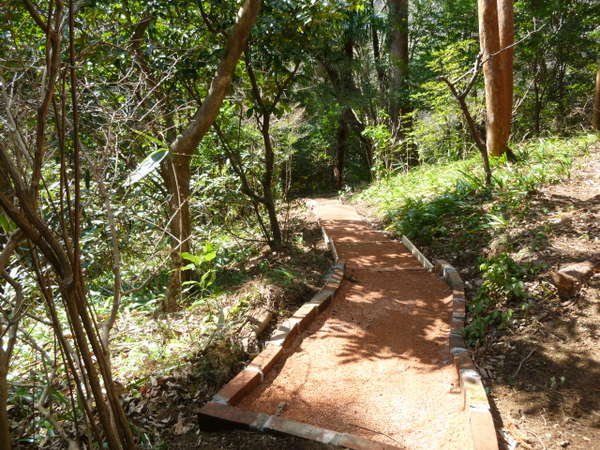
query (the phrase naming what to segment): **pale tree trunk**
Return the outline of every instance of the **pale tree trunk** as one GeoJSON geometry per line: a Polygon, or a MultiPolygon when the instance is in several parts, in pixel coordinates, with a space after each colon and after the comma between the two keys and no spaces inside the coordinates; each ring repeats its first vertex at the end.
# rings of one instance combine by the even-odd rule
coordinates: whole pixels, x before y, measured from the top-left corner
{"type": "Polygon", "coordinates": [[[169,207],[172,220],[170,228],[174,245],[172,249],[175,266],[170,278],[166,301],[164,305],[167,310],[172,310],[176,305],[181,289],[181,283],[185,276],[181,272],[181,259],[179,255],[183,251],[189,251],[191,228],[189,204],[191,173],[191,157],[205,134],[209,130],[217,116],[223,100],[230,86],[235,68],[243,50],[246,46],[251,29],[256,21],[262,0],[246,0],[238,13],[237,20],[230,33],[226,44],[224,56],[211,83],[208,94],[194,116],[192,120],[170,146],[170,156],[162,170],[163,176],[167,176],[167,188],[171,196],[169,207]]]}
{"type": "Polygon", "coordinates": [[[402,117],[409,112],[406,100],[407,89],[409,56],[408,45],[408,0],[391,0],[389,3],[390,35],[390,58],[391,62],[390,97],[390,118],[395,131],[394,135],[400,137],[403,133],[402,117]]]}
{"type": "Polygon", "coordinates": [[[597,70],[596,76],[595,89],[595,97],[593,106],[592,119],[592,127],[596,130],[600,131],[600,65],[597,70]]]}
{"type": "Polygon", "coordinates": [[[485,63],[483,67],[485,86],[486,108],[486,145],[488,153],[495,156],[501,155],[507,151],[507,143],[510,132],[510,119],[512,99],[512,72],[509,76],[506,72],[512,69],[512,52],[508,50],[498,54],[502,48],[502,43],[512,43],[512,32],[514,28],[512,16],[512,2],[508,0],[478,0],[478,10],[480,43],[485,63]],[[500,38],[500,24],[504,35],[500,38]],[[499,14],[499,4],[502,12],[499,14]]]}

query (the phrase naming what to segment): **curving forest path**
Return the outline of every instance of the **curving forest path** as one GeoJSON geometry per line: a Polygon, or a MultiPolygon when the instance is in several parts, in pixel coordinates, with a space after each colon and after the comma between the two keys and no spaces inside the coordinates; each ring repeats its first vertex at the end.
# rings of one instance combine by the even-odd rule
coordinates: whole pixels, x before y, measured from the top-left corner
{"type": "Polygon", "coordinates": [[[314,211],[336,248],[340,259],[346,260],[346,277],[331,304],[299,337],[296,344],[265,378],[264,382],[240,402],[240,407],[356,435],[394,447],[416,449],[470,449],[471,443],[454,365],[449,354],[448,341],[451,313],[451,292],[445,282],[423,269],[421,265],[401,243],[387,238],[384,233],[374,230],[350,207],[331,199],[316,200],[314,211]]]}

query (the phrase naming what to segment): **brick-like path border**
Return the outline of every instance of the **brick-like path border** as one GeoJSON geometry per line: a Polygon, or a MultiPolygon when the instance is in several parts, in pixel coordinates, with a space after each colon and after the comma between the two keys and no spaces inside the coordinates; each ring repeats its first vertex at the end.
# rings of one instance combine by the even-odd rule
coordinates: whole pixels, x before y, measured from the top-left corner
{"type": "Polygon", "coordinates": [[[334,255],[336,262],[326,277],[324,287],[277,328],[261,353],[252,360],[249,365],[218,391],[209,402],[202,407],[198,418],[205,429],[217,429],[227,426],[233,426],[262,431],[290,434],[301,438],[358,450],[384,450],[397,448],[347,433],[342,433],[276,416],[259,413],[235,406],[246,395],[262,382],[265,375],[283,355],[285,349],[292,345],[296,337],[328,306],[343,280],[346,262],[338,259],[334,243],[328,237],[323,229],[325,240],[334,255]]]}
{"type": "Polygon", "coordinates": [[[464,341],[463,334],[465,324],[466,308],[466,300],[463,282],[457,270],[444,260],[436,260],[433,270],[446,281],[452,290],[453,296],[453,308],[449,343],[450,353],[453,358],[464,397],[464,408],[466,412],[467,420],[475,450],[498,450],[498,440],[489,402],[481,377],[475,366],[470,353],[464,341]]]}
{"type": "MultiPolygon", "coordinates": [[[[392,449],[396,447],[365,439],[358,436],[326,429],[276,416],[259,413],[235,406],[246,395],[262,382],[265,375],[283,355],[284,351],[318,314],[326,308],[340,286],[344,276],[345,262],[339,259],[335,243],[327,234],[320,222],[324,238],[335,259],[335,264],[327,275],[324,287],[280,326],[275,331],[262,352],[253,359],[250,364],[216,393],[210,401],[200,409],[199,418],[205,428],[215,429],[228,425],[263,431],[284,433],[319,442],[358,450],[377,449],[392,449]]],[[[450,353],[453,358],[464,397],[464,407],[474,450],[498,450],[497,436],[486,392],[463,338],[466,309],[466,302],[463,282],[455,268],[443,260],[437,260],[433,265],[407,237],[403,235],[402,242],[427,270],[433,270],[447,282],[453,293],[453,307],[449,343],[450,353]]]]}

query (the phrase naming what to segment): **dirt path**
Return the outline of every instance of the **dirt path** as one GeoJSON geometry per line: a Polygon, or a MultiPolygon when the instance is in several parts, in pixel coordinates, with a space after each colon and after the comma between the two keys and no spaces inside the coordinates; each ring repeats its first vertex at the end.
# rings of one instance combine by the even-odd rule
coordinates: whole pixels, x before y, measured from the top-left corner
{"type": "Polygon", "coordinates": [[[421,266],[402,244],[369,227],[352,207],[342,205],[336,200],[318,200],[315,212],[329,235],[334,241],[340,257],[347,262],[347,275],[331,305],[298,339],[297,343],[257,389],[241,402],[241,407],[356,435],[402,448],[419,449],[470,449],[462,398],[456,386],[456,373],[448,353],[448,339],[451,305],[451,294],[446,284],[421,266]]]}

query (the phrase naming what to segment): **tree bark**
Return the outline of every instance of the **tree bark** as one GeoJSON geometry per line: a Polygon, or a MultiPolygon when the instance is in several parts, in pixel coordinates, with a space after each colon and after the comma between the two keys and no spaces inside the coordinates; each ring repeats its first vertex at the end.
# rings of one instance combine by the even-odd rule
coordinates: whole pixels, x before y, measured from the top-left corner
{"type": "Polygon", "coordinates": [[[268,245],[275,251],[281,249],[283,244],[281,230],[277,216],[275,201],[273,194],[273,178],[275,157],[270,134],[270,112],[263,115],[261,131],[265,149],[265,172],[261,182],[263,189],[264,206],[267,210],[271,232],[271,241],[268,245]]]}
{"type": "Polygon", "coordinates": [[[513,0],[498,0],[498,17],[499,39],[500,49],[508,49],[503,51],[498,55],[503,71],[502,89],[501,93],[502,97],[503,131],[503,140],[506,146],[510,137],[512,118],[513,90],[513,67],[514,47],[509,48],[514,42],[514,19],[513,0]]]}
{"type": "Polygon", "coordinates": [[[342,115],[339,122],[338,130],[336,134],[335,155],[335,161],[333,169],[334,181],[334,188],[339,191],[343,188],[344,180],[344,169],[345,157],[348,141],[348,125],[342,115]]]}
{"type": "Polygon", "coordinates": [[[222,102],[230,86],[237,63],[247,43],[251,29],[257,19],[261,4],[261,0],[246,0],[238,14],[238,18],[230,33],[226,44],[224,56],[219,65],[215,76],[212,81],[207,95],[202,104],[184,130],[170,145],[170,155],[163,167],[163,173],[170,172],[167,176],[167,188],[171,196],[169,207],[172,218],[171,231],[175,245],[172,249],[175,266],[170,278],[165,307],[171,310],[177,303],[177,298],[181,290],[181,283],[184,276],[180,270],[182,263],[180,256],[181,251],[189,251],[189,240],[191,233],[191,225],[189,203],[191,172],[191,158],[202,138],[210,128],[218,114],[222,102]]]}
{"type": "Polygon", "coordinates": [[[596,130],[600,131],[600,64],[596,72],[595,90],[595,97],[593,106],[592,119],[592,127],[596,130]]]}
{"type": "Polygon", "coordinates": [[[185,252],[191,253],[191,218],[189,205],[191,173],[191,156],[178,154],[170,154],[161,165],[161,172],[169,197],[168,207],[169,215],[169,227],[171,246],[172,269],[167,287],[167,294],[162,306],[164,312],[172,312],[177,309],[178,301],[181,291],[182,283],[191,280],[192,271],[182,271],[181,267],[185,264],[180,253],[185,252]]]}
{"type": "Polygon", "coordinates": [[[9,450],[12,448],[11,443],[10,432],[7,407],[8,397],[8,386],[7,382],[8,366],[8,355],[5,355],[3,349],[0,349],[0,442],[3,442],[0,446],[3,450],[9,450]]]}
{"type": "Polygon", "coordinates": [[[408,112],[408,106],[406,100],[407,95],[409,54],[408,41],[408,0],[391,0],[389,3],[390,33],[390,55],[391,65],[390,100],[390,117],[394,130],[394,135],[400,137],[403,133],[402,117],[408,112]]]}
{"type": "Polygon", "coordinates": [[[502,11],[502,26],[506,36],[502,37],[502,42],[512,42],[510,36],[512,12],[508,13],[508,8],[512,8],[512,2],[501,0],[478,0],[479,31],[481,48],[484,60],[483,68],[485,85],[486,103],[486,145],[488,153],[495,156],[501,155],[507,151],[507,141],[510,131],[510,120],[508,120],[507,107],[508,98],[512,99],[512,93],[506,93],[507,88],[512,90],[512,85],[507,87],[507,82],[512,79],[512,75],[509,77],[505,72],[510,68],[505,66],[508,59],[501,54],[507,51],[497,54],[501,49],[501,42],[498,7],[499,1],[502,11]]]}

